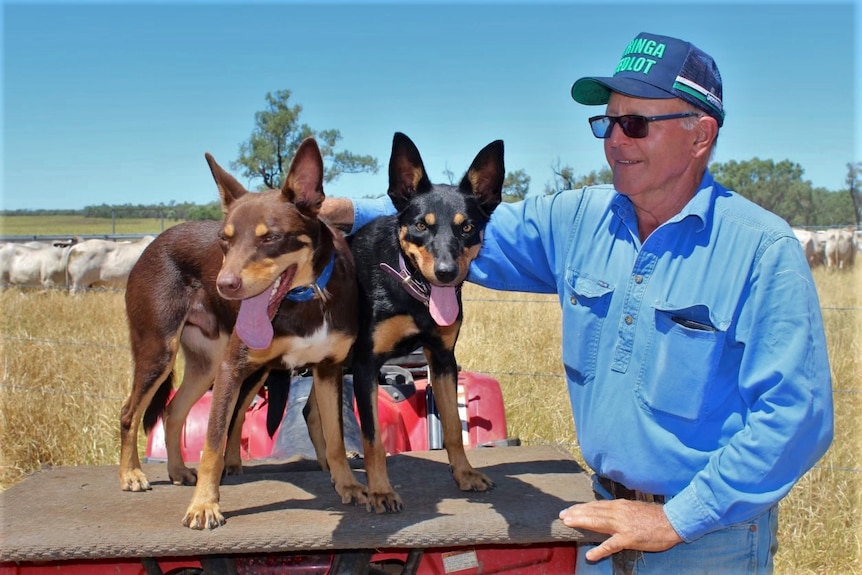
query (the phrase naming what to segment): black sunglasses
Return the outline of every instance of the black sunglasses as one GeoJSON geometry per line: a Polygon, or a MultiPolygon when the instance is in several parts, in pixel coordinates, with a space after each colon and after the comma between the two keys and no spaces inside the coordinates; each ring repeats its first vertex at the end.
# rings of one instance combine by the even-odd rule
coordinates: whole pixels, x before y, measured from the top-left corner
{"type": "Polygon", "coordinates": [[[649,122],[700,116],[697,112],[686,112],[665,115],[653,116],[631,115],[614,116],[602,115],[589,118],[589,122],[593,133],[595,137],[604,139],[610,137],[613,127],[615,123],[619,124],[624,134],[630,138],[645,138],[649,134],[649,122]]]}

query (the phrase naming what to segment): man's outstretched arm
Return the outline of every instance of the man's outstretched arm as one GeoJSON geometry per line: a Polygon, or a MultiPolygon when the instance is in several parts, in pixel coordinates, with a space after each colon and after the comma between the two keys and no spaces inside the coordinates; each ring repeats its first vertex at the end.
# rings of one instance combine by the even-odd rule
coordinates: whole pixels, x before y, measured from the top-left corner
{"type": "Polygon", "coordinates": [[[345,233],[350,234],[354,233],[360,228],[369,222],[379,217],[394,214],[395,210],[391,200],[386,196],[378,198],[363,198],[358,200],[336,197],[327,197],[323,202],[319,216],[324,219],[345,233]]]}
{"type": "Polygon", "coordinates": [[[354,208],[352,200],[345,198],[326,197],[322,205],[319,216],[345,233],[351,233],[354,222],[354,208]]]}

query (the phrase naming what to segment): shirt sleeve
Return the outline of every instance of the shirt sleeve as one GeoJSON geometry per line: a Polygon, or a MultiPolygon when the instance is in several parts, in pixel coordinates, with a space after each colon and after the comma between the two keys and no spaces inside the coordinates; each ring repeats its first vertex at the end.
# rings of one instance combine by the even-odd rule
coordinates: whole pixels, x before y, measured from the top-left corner
{"type": "Polygon", "coordinates": [[[565,249],[568,242],[566,230],[570,230],[579,204],[581,193],[576,191],[566,191],[554,195],[532,196],[518,202],[500,204],[494,211],[486,228],[482,247],[478,257],[473,261],[468,281],[493,289],[537,293],[557,293],[565,249]]]}
{"type": "Polygon", "coordinates": [[[379,217],[395,214],[396,210],[391,200],[388,196],[383,196],[376,198],[363,198],[352,201],[354,210],[354,222],[350,234],[352,235],[362,227],[371,221],[379,217]]]}
{"type": "Polygon", "coordinates": [[[676,497],[666,503],[664,509],[669,520],[683,540],[690,542],[712,531],[752,518],[775,505],[826,451],[833,437],[833,412],[830,370],[818,298],[810,271],[802,253],[790,238],[782,237],[766,248],[756,263],[749,286],[750,294],[740,312],[735,340],[744,346],[739,374],[739,393],[750,407],[745,424],[676,497]]]}

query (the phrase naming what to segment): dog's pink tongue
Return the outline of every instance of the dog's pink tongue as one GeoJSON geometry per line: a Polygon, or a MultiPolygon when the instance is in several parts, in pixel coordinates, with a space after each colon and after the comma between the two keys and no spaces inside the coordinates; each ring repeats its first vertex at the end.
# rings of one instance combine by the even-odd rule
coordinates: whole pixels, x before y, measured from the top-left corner
{"type": "Polygon", "coordinates": [[[242,300],[235,327],[238,337],[251,349],[267,349],[272,342],[274,332],[268,312],[268,307],[270,290],[266,289],[259,295],[242,300]]]}
{"type": "Polygon", "coordinates": [[[448,326],[453,324],[457,319],[459,308],[456,291],[456,287],[442,287],[431,284],[431,291],[428,304],[430,313],[432,317],[439,326],[448,326]]]}

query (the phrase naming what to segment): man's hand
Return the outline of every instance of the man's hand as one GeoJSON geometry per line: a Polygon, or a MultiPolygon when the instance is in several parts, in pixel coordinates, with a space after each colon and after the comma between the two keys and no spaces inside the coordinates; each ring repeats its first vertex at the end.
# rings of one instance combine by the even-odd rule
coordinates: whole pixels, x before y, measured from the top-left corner
{"type": "Polygon", "coordinates": [[[574,505],[560,512],[560,518],[567,527],[578,528],[611,535],[608,539],[588,552],[586,558],[591,561],[597,561],[625,549],[655,552],[666,550],[683,541],[668,521],[661,505],[617,499],[619,500],[603,500],[574,505]]]}
{"type": "Polygon", "coordinates": [[[321,206],[320,217],[324,219],[341,230],[345,234],[350,232],[354,223],[354,211],[352,201],[345,198],[327,197],[321,206]]]}

